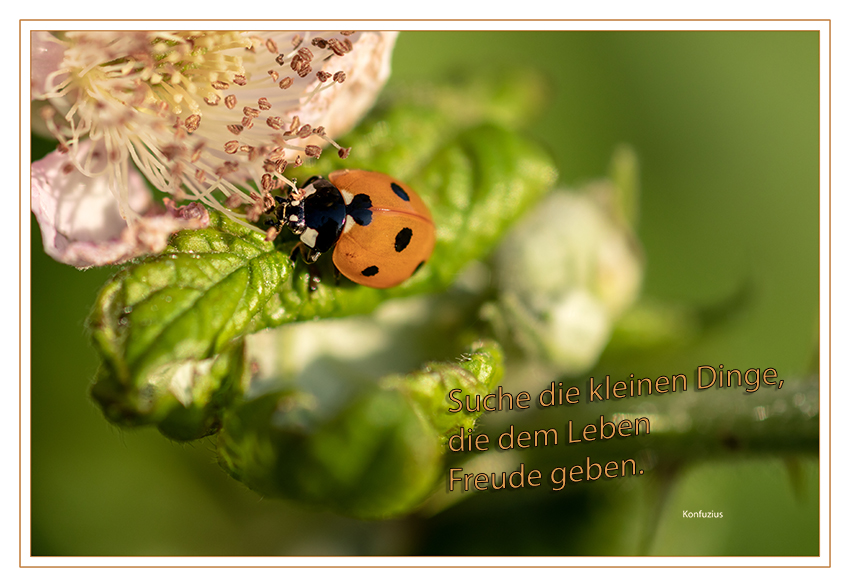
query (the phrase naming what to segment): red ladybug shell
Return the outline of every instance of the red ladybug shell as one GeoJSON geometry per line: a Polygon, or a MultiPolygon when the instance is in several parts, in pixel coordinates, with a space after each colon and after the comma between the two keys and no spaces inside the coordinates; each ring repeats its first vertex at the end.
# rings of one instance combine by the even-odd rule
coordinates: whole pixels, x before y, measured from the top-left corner
{"type": "Polygon", "coordinates": [[[353,222],[346,222],[345,229],[334,247],[333,262],[341,273],[356,283],[375,288],[390,288],[407,280],[421,264],[429,259],[435,244],[435,227],[428,208],[418,195],[407,185],[383,173],[357,170],[341,170],[330,173],[328,179],[342,194],[347,205],[359,194],[366,194],[371,200],[372,218],[368,225],[361,226],[353,222]]]}

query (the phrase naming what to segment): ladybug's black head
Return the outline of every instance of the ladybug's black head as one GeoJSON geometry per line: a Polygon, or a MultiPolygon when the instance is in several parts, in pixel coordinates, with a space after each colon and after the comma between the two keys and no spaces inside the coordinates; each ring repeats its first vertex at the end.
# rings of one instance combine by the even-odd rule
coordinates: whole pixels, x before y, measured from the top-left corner
{"type": "Polygon", "coordinates": [[[311,251],[307,261],[315,261],[320,254],[332,248],[342,233],[346,220],[346,206],[341,192],[325,179],[318,177],[311,179],[304,185],[300,199],[290,198],[284,200],[277,213],[280,223],[290,228],[311,251]]]}

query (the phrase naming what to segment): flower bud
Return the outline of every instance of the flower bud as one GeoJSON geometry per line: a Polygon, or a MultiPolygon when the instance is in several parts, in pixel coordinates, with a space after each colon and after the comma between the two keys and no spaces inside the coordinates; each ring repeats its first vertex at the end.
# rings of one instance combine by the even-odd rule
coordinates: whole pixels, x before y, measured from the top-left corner
{"type": "Polygon", "coordinates": [[[292,392],[278,392],[261,396],[236,407],[226,416],[218,444],[221,465],[234,477],[262,495],[288,498],[331,509],[347,515],[365,518],[383,518],[406,512],[425,499],[435,484],[442,463],[440,442],[432,427],[424,420],[407,396],[383,390],[361,394],[332,417],[320,418],[305,397],[292,392]]]}
{"type": "Polygon", "coordinates": [[[501,294],[494,311],[510,330],[513,338],[524,351],[559,369],[562,374],[575,374],[586,370],[595,363],[608,341],[614,322],[635,300],[639,292],[643,269],[641,253],[630,228],[620,221],[612,208],[614,185],[607,182],[579,192],[563,190],[553,193],[515,227],[501,245],[496,256],[496,271],[501,294]]]}

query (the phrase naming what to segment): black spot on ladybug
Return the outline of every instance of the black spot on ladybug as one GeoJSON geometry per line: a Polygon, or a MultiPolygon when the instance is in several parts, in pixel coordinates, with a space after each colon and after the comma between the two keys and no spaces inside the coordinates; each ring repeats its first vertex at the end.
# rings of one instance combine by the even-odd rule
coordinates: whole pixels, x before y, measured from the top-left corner
{"type": "Polygon", "coordinates": [[[408,195],[401,186],[393,182],[391,183],[391,187],[394,193],[400,198],[405,201],[409,201],[410,199],[408,195]]]}
{"type": "Polygon", "coordinates": [[[365,276],[370,277],[375,275],[378,274],[379,270],[377,266],[370,266],[365,269],[361,271],[361,274],[365,276]]]}
{"type": "Polygon", "coordinates": [[[399,231],[395,238],[395,248],[396,252],[401,252],[407,247],[410,242],[413,233],[410,228],[405,227],[399,231]]]}
{"type": "Polygon", "coordinates": [[[416,274],[419,270],[425,263],[424,259],[423,261],[422,261],[418,264],[411,275],[412,275],[416,274]]]}
{"type": "Polygon", "coordinates": [[[352,199],[351,203],[346,206],[347,213],[351,215],[356,224],[362,226],[366,226],[370,224],[372,220],[372,205],[371,198],[365,194],[358,194],[352,199]]]}

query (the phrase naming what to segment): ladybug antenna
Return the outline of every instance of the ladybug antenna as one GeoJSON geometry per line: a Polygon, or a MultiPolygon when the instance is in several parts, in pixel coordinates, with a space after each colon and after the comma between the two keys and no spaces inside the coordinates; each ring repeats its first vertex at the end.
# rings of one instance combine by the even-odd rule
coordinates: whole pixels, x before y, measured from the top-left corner
{"type": "Polygon", "coordinates": [[[290,192],[297,191],[298,189],[297,184],[290,179],[283,175],[279,175],[276,179],[280,182],[290,187],[290,192]]]}

